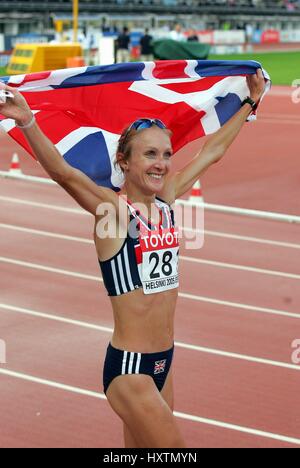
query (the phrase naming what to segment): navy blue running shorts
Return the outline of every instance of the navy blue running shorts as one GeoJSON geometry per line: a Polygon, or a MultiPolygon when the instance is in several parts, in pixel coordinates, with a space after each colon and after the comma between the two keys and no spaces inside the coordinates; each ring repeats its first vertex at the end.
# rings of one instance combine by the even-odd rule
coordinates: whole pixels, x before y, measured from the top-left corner
{"type": "Polygon", "coordinates": [[[108,346],[103,372],[103,381],[104,393],[106,393],[110,384],[114,378],[121,375],[140,374],[148,375],[152,377],[157,388],[160,392],[164,385],[171,366],[174,350],[174,346],[170,349],[166,351],[153,353],[139,353],[120,350],[115,348],[110,343],[108,346]]]}

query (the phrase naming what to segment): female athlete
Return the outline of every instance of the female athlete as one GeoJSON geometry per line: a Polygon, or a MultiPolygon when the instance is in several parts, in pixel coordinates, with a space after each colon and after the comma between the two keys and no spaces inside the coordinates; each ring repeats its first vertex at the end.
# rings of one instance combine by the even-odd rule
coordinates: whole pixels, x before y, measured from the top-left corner
{"type": "Polygon", "coordinates": [[[111,406],[124,423],[125,447],[164,448],[186,447],[173,413],[172,361],[174,346],[174,332],[173,323],[178,291],[178,239],[172,206],[176,199],[188,191],[210,165],[220,160],[241,129],[248,116],[261,98],[266,85],[260,68],[256,74],[247,77],[250,97],[246,98],[239,112],[208,140],[195,158],[175,175],[171,171],[172,148],[169,131],[159,119],[139,119],[129,126],[121,135],[115,160],[124,174],[125,182],[119,194],[110,189],[98,186],[80,171],[68,165],[53,145],[40,129],[24,97],[16,90],[1,83],[1,89],[12,93],[13,97],[0,104],[0,113],[7,118],[14,119],[28,141],[35,155],[50,177],[66,190],[82,207],[95,216],[95,244],[105,286],[111,301],[115,325],[112,339],[108,346],[103,375],[104,391],[111,406]],[[114,224],[119,228],[114,236],[106,237],[101,235],[101,227],[104,220],[114,224]],[[112,209],[102,211],[103,203],[112,209]],[[119,235],[123,229],[126,235],[119,235]]]}

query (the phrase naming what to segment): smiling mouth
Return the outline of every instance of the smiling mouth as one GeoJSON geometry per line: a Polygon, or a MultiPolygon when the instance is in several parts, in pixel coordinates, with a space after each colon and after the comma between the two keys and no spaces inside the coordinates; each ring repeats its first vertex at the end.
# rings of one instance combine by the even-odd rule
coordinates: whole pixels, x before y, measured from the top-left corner
{"type": "Polygon", "coordinates": [[[147,174],[148,176],[152,178],[157,180],[161,180],[163,177],[163,175],[162,174],[158,175],[160,174],[147,174]]]}

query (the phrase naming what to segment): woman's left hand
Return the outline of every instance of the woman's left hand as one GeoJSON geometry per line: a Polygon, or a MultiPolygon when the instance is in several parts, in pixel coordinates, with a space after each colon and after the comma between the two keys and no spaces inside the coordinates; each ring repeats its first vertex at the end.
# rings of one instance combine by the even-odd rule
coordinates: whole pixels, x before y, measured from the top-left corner
{"type": "Polygon", "coordinates": [[[265,79],[264,77],[261,69],[257,69],[256,73],[252,75],[249,75],[246,77],[248,86],[250,91],[250,96],[256,103],[260,100],[265,89],[265,79]]]}

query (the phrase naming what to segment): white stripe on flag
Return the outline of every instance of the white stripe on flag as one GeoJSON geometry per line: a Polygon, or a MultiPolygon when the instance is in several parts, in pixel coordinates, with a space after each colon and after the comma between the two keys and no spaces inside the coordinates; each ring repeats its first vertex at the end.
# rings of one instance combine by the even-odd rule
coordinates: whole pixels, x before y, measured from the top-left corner
{"type": "Polygon", "coordinates": [[[127,357],[127,353],[128,355],[127,351],[124,351],[123,355],[122,368],[122,375],[125,375],[126,369],[127,357]]]}
{"type": "Polygon", "coordinates": [[[142,72],[142,77],[146,80],[150,80],[154,79],[153,72],[155,68],[156,67],[155,62],[149,61],[151,62],[144,62],[145,67],[143,71],[142,72]]]}
{"type": "MultiPolygon", "coordinates": [[[[30,91],[38,92],[48,90],[53,90],[52,86],[58,86],[62,84],[66,80],[75,76],[85,73],[88,67],[82,67],[78,68],[70,68],[51,71],[50,75],[45,78],[38,80],[28,81],[18,88],[23,92],[32,92],[30,91]]],[[[16,81],[16,77],[10,77],[9,83],[15,83],[19,84],[23,82],[26,75],[22,75],[22,80],[16,81]]]]}
{"type": "Polygon", "coordinates": [[[196,78],[199,79],[200,77],[199,75],[195,70],[198,65],[198,61],[196,60],[188,60],[187,63],[187,65],[184,71],[186,74],[187,75],[192,78],[196,78]]]}
{"type": "Polygon", "coordinates": [[[4,131],[8,132],[15,128],[16,126],[15,120],[11,119],[3,119],[0,124],[4,131]]]}
{"type": "Polygon", "coordinates": [[[69,150],[86,137],[90,135],[98,132],[102,132],[102,129],[97,127],[81,127],[71,132],[67,135],[55,145],[57,149],[60,153],[62,155],[66,154],[69,150]]]}
{"type": "Polygon", "coordinates": [[[63,138],[55,145],[60,154],[64,155],[72,148],[82,140],[88,136],[96,133],[101,132],[103,137],[105,141],[106,147],[108,151],[111,168],[111,182],[113,186],[118,187],[122,186],[124,181],[124,177],[121,172],[116,170],[114,166],[114,158],[116,153],[118,142],[120,135],[109,132],[98,127],[80,127],[67,135],[63,138]]]}
{"type": "MultiPolygon", "coordinates": [[[[16,123],[15,120],[11,119],[5,119],[0,122],[0,123],[5,132],[9,132],[15,128],[16,127],[16,123]]],[[[35,110],[31,112],[35,115],[40,112],[39,110],[35,110]]]]}
{"type": "Polygon", "coordinates": [[[228,95],[229,91],[238,95],[242,101],[244,97],[249,91],[247,86],[245,77],[237,76],[229,76],[213,85],[210,89],[198,92],[199,104],[201,103],[201,110],[205,111],[205,116],[201,118],[201,123],[206,135],[216,132],[221,126],[215,107],[219,103],[215,96],[224,97],[228,95]]]}
{"type": "Polygon", "coordinates": [[[116,187],[120,187],[123,185],[124,181],[124,176],[122,172],[115,169],[114,164],[118,143],[120,136],[119,134],[112,133],[105,130],[102,130],[102,134],[104,138],[109,155],[111,167],[111,181],[112,185],[116,187]]]}
{"type": "Polygon", "coordinates": [[[9,82],[8,80],[7,85],[14,84],[19,84],[23,82],[25,78],[26,75],[22,74],[23,75],[14,75],[9,77],[9,82]]]}
{"type": "MultiPolygon", "coordinates": [[[[237,76],[226,77],[209,88],[202,91],[187,93],[183,94],[171,89],[160,86],[164,80],[142,81],[135,81],[129,88],[129,90],[164,103],[173,104],[184,102],[188,106],[198,112],[203,111],[207,114],[201,120],[203,126],[206,134],[210,134],[216,131],[220,128],[220,122],[214,107],[219,103],[215,96],[224,97],[228,94],[229,90],[239,96],[241,100],[249,91],[247,86],[245,77],[237,76]]],[[[181,83],[193,81],[193,78],[179,79],[181,83]]],[[[177,80],[172,80],[173,84],[177,80]]]]}

